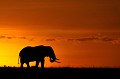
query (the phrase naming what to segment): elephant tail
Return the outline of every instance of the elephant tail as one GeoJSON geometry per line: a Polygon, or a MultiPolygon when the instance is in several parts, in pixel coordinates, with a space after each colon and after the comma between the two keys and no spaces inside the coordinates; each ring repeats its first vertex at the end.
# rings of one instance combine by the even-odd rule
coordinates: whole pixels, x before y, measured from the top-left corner
{"type": "Polygon", "coordinates": [[[18,63],[19,65],[19,61],[20,57],[18,57],[18,63]]]}

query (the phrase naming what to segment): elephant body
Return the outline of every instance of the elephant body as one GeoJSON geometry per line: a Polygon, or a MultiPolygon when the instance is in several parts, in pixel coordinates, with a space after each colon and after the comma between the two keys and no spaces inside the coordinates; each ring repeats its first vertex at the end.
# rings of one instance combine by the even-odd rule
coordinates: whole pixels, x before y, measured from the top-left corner
{"type": "Polygon", "coordinates": [[[29,66],[30,68],[29,63],[29,62],[34,61],[36,61],[36,67],[38,67],[40,61],[41,63],[41,68],[44,68],[44,62],[45,60],[44,59],[46,56],[50,58],[50,62],[53,62],[57,60],[57,59],[52,48],[53,47],[40,45],[38,46],[33,46],[35,47],[29,46],[28,46],[22,49],[19,54],[20,59],[21,67],[23,67],[23,64],[26,63],[28,68],[29,66]]]}

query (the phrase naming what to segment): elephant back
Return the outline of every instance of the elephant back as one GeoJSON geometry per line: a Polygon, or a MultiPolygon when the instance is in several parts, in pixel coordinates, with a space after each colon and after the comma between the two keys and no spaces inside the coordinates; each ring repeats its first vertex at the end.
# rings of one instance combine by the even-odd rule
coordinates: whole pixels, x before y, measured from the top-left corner
{"type": "Polygon", "coordinates": [[[19,56],[22,57],[27,57],[25,58],[30,57],[34,57],[34,58],[43,57],[44,55],[44,46],[36,46],[34,47],[28,46],[24,48],[20,51],[19,56]],[[37,57],[37,56],[38,56],[39,57],[37,57]]]}

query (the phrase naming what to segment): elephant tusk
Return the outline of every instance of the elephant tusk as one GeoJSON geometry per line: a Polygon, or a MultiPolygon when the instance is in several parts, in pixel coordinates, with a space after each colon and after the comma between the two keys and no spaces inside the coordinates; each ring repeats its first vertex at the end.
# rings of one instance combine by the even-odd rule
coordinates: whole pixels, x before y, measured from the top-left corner
{"type": "Polygon", "coordinates": [[[54,62],[60,63],[62,62],[56,61],[54,62]]]}
{"type": "Polygon", "coordinates": [[[61,60],[59,59],[55,58],[57,59],[55,60],[61,60]]]}
{"type": "Polygon", "coordinates": [[[56,63],[62,63],[60,62],[56,61],[58,62],[56,63]]]}

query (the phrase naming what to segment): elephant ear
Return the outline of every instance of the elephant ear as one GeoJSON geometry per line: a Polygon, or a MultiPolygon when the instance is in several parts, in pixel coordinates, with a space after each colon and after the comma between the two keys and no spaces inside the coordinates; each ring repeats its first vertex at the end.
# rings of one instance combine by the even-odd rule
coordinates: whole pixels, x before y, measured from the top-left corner
{"type": "Polygon", "coordinates": [[[50,52],[51,52],[49,47],[47,45],[44,50],[45,56],[48,56],[46,57],[50,56],[50,52]]]}

